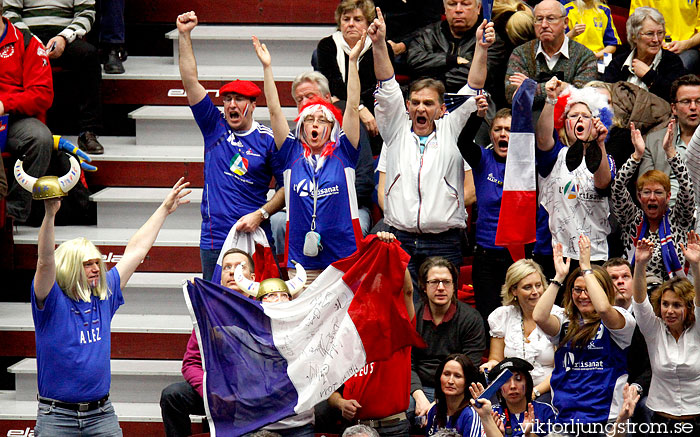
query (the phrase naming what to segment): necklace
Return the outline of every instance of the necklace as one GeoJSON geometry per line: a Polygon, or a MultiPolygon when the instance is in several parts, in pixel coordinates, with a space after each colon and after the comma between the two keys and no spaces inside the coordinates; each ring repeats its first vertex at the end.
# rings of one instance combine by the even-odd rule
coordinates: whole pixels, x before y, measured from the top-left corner
{"type": "Polygon", "coordinates": [[[524,315],[521,309],[521,328],[523,339],[522,347],[523,359],[526,359],[525,350],[525,343],[530,343],[530,341],[527,336],[525,332],[524,321],[524,315]]]}

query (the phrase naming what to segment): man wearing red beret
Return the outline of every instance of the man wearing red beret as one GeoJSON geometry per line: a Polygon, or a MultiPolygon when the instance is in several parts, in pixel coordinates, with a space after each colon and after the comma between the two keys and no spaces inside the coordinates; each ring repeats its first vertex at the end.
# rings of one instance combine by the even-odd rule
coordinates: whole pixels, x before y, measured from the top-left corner
{"type": "Polygon", "coordinates": [[[279,190],[268,203],[267,194],[273,173],[271,160],[275,145],[271,129],[254,121],[253,114],[261,90],[251,81],[234,80],[220,88],[219,93],[223,100],[224,109],[223,114],[214,104],[198,80],[197,67],[190,35],[198,23],[196,14],[191,11],[178,16],[176,23],[179,34],[179,65],[181,77],[193,115],[204,137],[204,166],[205,183],[202,201],[202,222],[200,244],[203,277],[210,281],[222,245],[233,225],[240,231],[251,232],[261,225],[272,242],[268,217],[284,205],[284,190],[279,190]]]}

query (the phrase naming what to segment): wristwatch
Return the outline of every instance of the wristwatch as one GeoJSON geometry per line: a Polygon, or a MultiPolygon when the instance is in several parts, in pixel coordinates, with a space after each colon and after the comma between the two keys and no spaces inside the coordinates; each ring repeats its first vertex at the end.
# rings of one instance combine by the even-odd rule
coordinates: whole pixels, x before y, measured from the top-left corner
{"type": "Polygon", "coordinates": [[[641,397],[644,392],[643,388],[637,383],[634,383],[630,384],[630,386],[635,388],[636,389],[639,396],[641,397]]]}
{"type": "Polygon", "coordinates": [[[258,211],[260,212],[263,218],[263,220],[265,220],[269,219],[270,215],[262,206],[258,211]]]}
{"type": "Polygon", "coordinates": [[[535,398],[539,398],[541,395],[541,394],[537,388],[533,388],[533,390],[532,390],[535,396],[535,398]]]}
{"type": "Polygon", "coordinates": [[[592,274],[595,272],[591,269],[584,269],[580,271],[583,276],[590,274],[592,274]]]}

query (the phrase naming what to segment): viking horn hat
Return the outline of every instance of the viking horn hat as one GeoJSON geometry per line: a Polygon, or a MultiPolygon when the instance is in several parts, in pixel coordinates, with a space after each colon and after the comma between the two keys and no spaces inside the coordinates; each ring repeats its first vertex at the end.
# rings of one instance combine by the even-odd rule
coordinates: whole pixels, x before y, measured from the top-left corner
{"type": "MultiPolygon", "coordinates": [[[[243,262],[236,267],[234,274],[234,278],[238,287],[246,293],[254,297],[258,297],[258,292],[260,288],[260,283],[247,278],[243,274],[243,262]]],[[[305,270],[301,264],[297,263],[295,265],[298,274],[293,278],[285,282],[290,296],[294,296],[300,291],[301,291],[306,281],[307,277],[305,270]]]]}
{"type": "Polygon", "coordinates": [[[23,168],[23,161],[19,158],[14,165],[14,174],[17,181],[23,188],[32,193],[33,199],[39,200],[55,198],[59,198],[67,195],[68,193],[79,181],[81,172],[79,163],[73,156],[69,156],[71,167],[69,171],[63,176],[59,177],[55,176],[44,176],[36,178],[27,174],[23,168]]]}

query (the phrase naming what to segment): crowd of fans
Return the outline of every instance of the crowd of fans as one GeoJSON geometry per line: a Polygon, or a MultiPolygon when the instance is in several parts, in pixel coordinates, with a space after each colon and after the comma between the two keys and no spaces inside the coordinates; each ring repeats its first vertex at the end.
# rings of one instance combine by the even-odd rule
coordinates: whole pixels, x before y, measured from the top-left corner
{"type": "MultiPolygon", "coordinates": [[[[261,227],[283,256],[291,278],[299,261],[312,281],[330,264],[354,252],[365,234],[376,233],[384,241],[398,240],[411,258],[405,287],[415,290],[407,312],[428,348],[399,350],[388,360],[369,364],[317,407],[266,427],[280,435],[307,435],[359,423],[383,435],[439,434],[451,429],[462,435],[697,433],[700,429],[700,330],[695,319],[700,316],[700,239],[694,232],[700,170],[700,60],[700,9],[695,2],[633,1],[625,30],[629,47],[622,46],[609,6],[598,0],[524,2],[517,0],[494,0],[492,21],[485,20],[480,0],[406,2],[342,0],[334,16],[339,30],[320,41],[311,61],[318,72],[301,74],[291,85],[299,115],[293,130],[284,117],[273,75],[274,53],[253,35],[253,46],[264,73],[264,91],[250,81],[234,80],[218,90],[223,102],[223,115],[199,81],[190,34],[198,23],[194,11],[177,17],[180,73],[192,112],[204,138],[205,172],[200,250],[204,278],[210,281],[226,235],[233,228],[246,233],[261,227]],[[508,107],[521,86],[534,83],[533,119],[537,184],[536,242],[525,245],[527,259],[518,260],[496,242],[513,119],[521,115],[508,107]],[[456,299],[469,220],[475,227],[473,274],[475,308],[456,299]],[[508,368],[514,373],[491,402],[477,400],[487,379],[508,368]],[[378,155],[376,202],[383,213],[381,222],[371,223],[373,155],[378,155]],[[255,101],[263,92],[271,115],[269,128],[254,121],[255,101]],[[267,191],[273,176],[279,188],[268,200],[267,191]]],[[[73,12],[51,15],[49,26],[35,10],[43,3],[5,1],[0,40],[0,96],[0,113],[10,113],[7,151],[24,156],[28,173],[44,173],[54,143],[42,119],[52,99],[50,64],[92,53],[81,39],[95,19],[89,2],[72,2],[73,12]]],[[[182,366],[186,381],[164,389],[161,404],[167,435],[190,435],[189,414],[203,414],[202,361],[194,334],[182,366]]],[[[53,279],[61,268],[48,261],[56,203],[46,209],[33,301],[36,324],[49,326],[44,307],[72,282],[53,279]]],[[[104,374],[97,388],[65,395],[40,378],[41,405],[103,402],[104,374]]],[[[98,128],[99,91],[86,93],[80,147],[90,153],[101,153],[88,134],[98,128]]],[[[220,284],[240,293],[232,274],[237,265],[246,262],[248,279],[254,275],[253,259],[243,253],[225,253],[220,284]]],[[[30,207],[28,195],[9,180],[8,214],[20,223],[30,207]]],[[[104,267],[84,266],[87,277],[102,281],[94,295],[63,291],[76,302],[104,299],[104,267]]],[[[159,226],[180,201],[180,182],[154,217],[159,226]]],[[[106,281],[126,284],[137,255],[123,261],[106,281]]],[[[83,82],[100,87],[92,76],[83,82]]],[[[90,65],[100,67],[96,54],[90,65]]]]}

